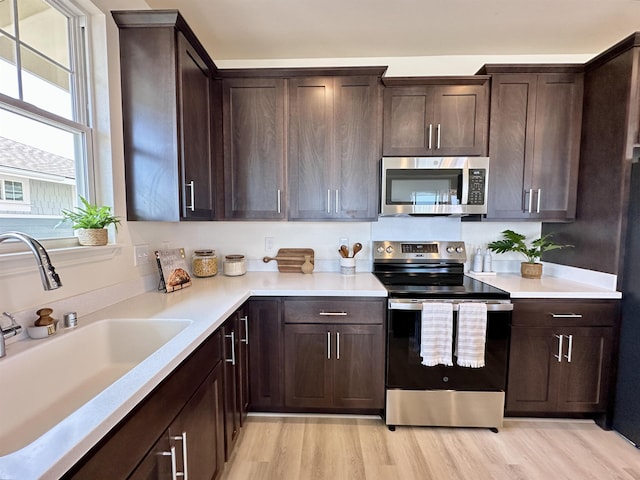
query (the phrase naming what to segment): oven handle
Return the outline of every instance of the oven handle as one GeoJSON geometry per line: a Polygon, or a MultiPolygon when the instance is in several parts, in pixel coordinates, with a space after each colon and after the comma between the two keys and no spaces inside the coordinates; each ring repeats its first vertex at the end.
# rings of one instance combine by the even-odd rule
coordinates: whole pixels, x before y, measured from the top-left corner
{"type": "MultiPolygon", "coordinates": [[[[400,301],[393,299],[388,299],[388,308],[392,310],[422,310],[422,303],[425,301],[400,301]]],[[[513,304],[511,303],[484,301],[479,302],[465,302],[468,303],[486,303],[488,312],[505,311],[513,311],[513,304]]],[[[453,302],[432,302],[435,303],[452,303],[453,311],[458,311],[460,302],[451,301],[453,302]]]]}

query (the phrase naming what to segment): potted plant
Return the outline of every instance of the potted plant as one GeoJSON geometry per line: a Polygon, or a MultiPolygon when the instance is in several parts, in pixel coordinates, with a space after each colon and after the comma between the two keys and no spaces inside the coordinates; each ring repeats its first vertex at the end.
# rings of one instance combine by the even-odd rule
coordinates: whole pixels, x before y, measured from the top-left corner
{"type": "Polygon", "coordinates": [[[80,245],[106,245],[108,240],[108,232],[106,227],[113,224],[116,229],[121,220],[112,214],[111,207],[93,205],[80,195],[82,206],[77,206],[75,211],[69,210],[62,210],[63,217],[60,223],[71,222],[73,229],[78,231],[78,238],[80,245]]]}
{"type": "Polygon", "coordinates": [[[526,261],[521,263],[521,276],[525,278],[540,278],[542,274],[542,264],[537,261],[543,252],[551,250],[572,247],[572,245],[562,245],[554,243],[550,238],[551,233],[532,241],[528,246],[525,242],[526,236],[511,230],[502,231],[503,239],[494,241],[488,244],[488,248],[497,253],[516,252],[525,256],[526,261]]]}

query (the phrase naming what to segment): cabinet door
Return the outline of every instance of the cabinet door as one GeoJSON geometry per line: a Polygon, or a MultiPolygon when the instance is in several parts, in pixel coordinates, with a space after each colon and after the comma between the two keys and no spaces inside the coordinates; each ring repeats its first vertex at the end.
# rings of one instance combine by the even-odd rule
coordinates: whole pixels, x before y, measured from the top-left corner
{"type": "Polygon", "coordinates": [[[251,299],[248,306],[249,324],[249,339],[250,343],[249,356],[250,384],[250,403],[252,411],[280,411],[284,405],[283,374],[284,363],[282,359],[283,351],[283,340],[280,299],[251,299]]]}
{"type": "Polygon", "coordinates": [[[524,327],[512,327],[509,361],[509,370],[506,397],[506,412],[545,412],[554,411],[556,403],[556,392],[553,386],[556,382],[558,360],[554,357],[559,351],[558,339],[554,338],[554,330],[550,328],[524,327]]]}
{"type": "Polygon", "coordinates": [[[491,130],[489,144],[490,168],[487,218],[525,219],[529,217],[529,201],[533,202],[533,198],[529,195],[533,172],[529,159],[533,158],[534,138],[536,75],[522,74],[495,75],[492,79],[491,104],[491,130]]]}
{"type": "Polygon", "coordinates": [[[486,155],[487,143],[488,111],[488,85],[454,85],[434,87],[433,101],[434,105],[433,136],[433,154],[451,156],[476,155],[486,155]]]}
{"type": "Polygon", "coordinates": [[[237,326],[237,313],[234,316],[225,322],[222,328],[223,333],[224,371],[224,407],[225,455],[225,459],[228,460],[240,432],[241,422],[241,416],[238,392],[239,387],[237,370],[239,340],[237,326]]]}
{"type": "Polygon", "coordinates": [[[289,172],[289,219],[329,219],[334,217],[336,192],[333,186],[334,170],[332,160],[334,156],[333,105],[334,99],[333,78],[294,78],[289,81],[289,101],[290,101],[288,150],[289,172]]]}
{"type": "Polygon", "coordinates": [[[425,156],[431,154],[434,145],[433,106],[432,91],[428,86],[399,87],[387,87],[384,92],[383,137],[383,155],[388,156],[425,156]]]}
{"type": "Polygon", "coordinates": [[[573,327],[569,329],[563,329],[565,343],[561,374],[558,385],[559,392],[557,410],[563,412],[593,412],[606,410],[612,352],[613,329],[609,327],[573,327]]]}
{"type": "Polygon", "coordinates": [[[213,219],[212,171],[212,155],[211,74],[206,64],[182,34],[178,32],[178,59],[179,125],[181,165],[181,194],[182,218],[187,219],[213,219]]]}
{"type": "Polygon", "coordinates": [[[270,78],[259,79],[243,78],[241,79],[225,79],[223,83],[223,126],[225,173],[225,218],[230,219],[286,219],[286,207],[284,135],[285,118],[284,107],[285,96],[284,79],[270,78]]]}
{"type": "Polygon", "coordinates": [[[250,381],[249,358],[249,342],[248,319],[248,309],[244,307],[239,310],[237,318],[238,344],[237,380],[238,386],[238,405],[240,412],[240,426],[244,425],[249,408],[249,389],[250,381]]]}
{"type": "Polygon", "coordinates": [[[333,367],[334,389],[334,406],[338,407],[371,409],[384,407],[384,341],[382,325],[337,325],[335,329],[336,349],[333,367]]]}
{"type": "Polygon", "coordinates": [[[542,74],[537,76],[535,135],[533,151],[533,170],[531,187],[533,191],[536,217],[542,219],[575,219],[581,122],[583,87],[582,75],[573,74],[564,75],[556,74],[542,74]]]}
{"type": "Polygon", "coordinates": [[[176,469],[178,473],[186,471],[190,477],[209,480],[220,477],[224,466],[224,457],[223,390],[223,381],[222,364],[220,361],[214,369],[185,406],[181,413],[169,428],[169,436],[175,445],[176,455],[176,469]]]}
{"type": "Polygon", "coordinates": [[[332,406],[332,348],[331,328],[325,325],[293,324],[286,324],[285,329],[285,406],[290,407],[302,407],[319,408],[332,406]]]}
{"type": "Polygon", "coordinates": [[[335,183],[331,186],[338,192],[334,199],[334,218],[341,219],[377,220],[378,206],[378,165],[381,155],[381,87],[377,76],[346,76],[334,78],[335,112],[334,116],[335,142],[335,183]]]}

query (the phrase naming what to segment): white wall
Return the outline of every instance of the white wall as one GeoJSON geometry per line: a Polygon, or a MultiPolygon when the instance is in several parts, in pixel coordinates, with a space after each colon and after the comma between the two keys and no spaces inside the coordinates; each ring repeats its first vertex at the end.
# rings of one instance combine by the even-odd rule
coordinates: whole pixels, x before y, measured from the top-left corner
{"type": "MultiPolygon", "coordinates": [[[[275,264],[260,265],[265,252],[264,245],[264,236],[274,237],[275,249],[285,247],[313,247],[320,264],[329,270],[338,257],[337,253],[340,237],[348,237],[350,243],[361,242],[366,247],[362,253],[359,268],[370,267],[370,241],[394,235],[400,238],[445,239],[460,238],[468,242],[470,246],[483,245],[499,236],[505,225],[501,223],[466,223],[451,219],[418,218],[372,223],[243,222],[166,223],[123,222],[116,239],[122,248],[112,258],[81,263],[66,261],[56,266],[64,284],[63,288],[49,292],[43,292],[32,258],[25,258],[21,266],[8,275],[0,274],[0,311],[32,311],[53,302],[118,284],[150,285],[141,281],[146,274],[155,274],[153,264],[137,268],[133,263],[133,245],[148,244],[151,250],[168,246],[185,248],[189,251],[203,247],[216,248],[220,256],[230,253],[243,253],[251,260],[250,265],[256,268],[275,268],[275,264]]],[[[92,23],[93,35],[92,39],[96,113],[94,139],[98,162],[96,166],[98,201],[115,204],[115,214],[125,217],[124,172],[119,67],[118,32],[109,11],[120,9],[147,9],[143,0],[94,0],[92,23]]],[[[485,63],[522,61],[526,62],[583,61],[591,56],[477,57],[420,57],[361,59],[323,59],[299,61],[219,62],[220,67],[379,65],[389,65],[388,75],[413,75],[472,74],[485,63]]],[[[540,223],[519,223],[511,227],[526,234],[539,235],[540,223]]]]}

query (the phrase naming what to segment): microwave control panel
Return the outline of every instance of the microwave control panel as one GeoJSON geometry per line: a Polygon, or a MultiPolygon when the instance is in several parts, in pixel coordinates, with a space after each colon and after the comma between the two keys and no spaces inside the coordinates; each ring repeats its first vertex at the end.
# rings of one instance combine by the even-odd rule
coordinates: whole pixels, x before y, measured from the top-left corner
{"type": "Polygon", "coordinates": [[[482,205],[485,203],[486,181],[486,169],[469,169],[469,182],[468,205],[482,205]]]}

